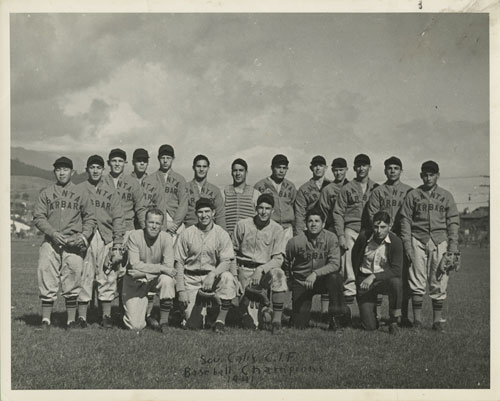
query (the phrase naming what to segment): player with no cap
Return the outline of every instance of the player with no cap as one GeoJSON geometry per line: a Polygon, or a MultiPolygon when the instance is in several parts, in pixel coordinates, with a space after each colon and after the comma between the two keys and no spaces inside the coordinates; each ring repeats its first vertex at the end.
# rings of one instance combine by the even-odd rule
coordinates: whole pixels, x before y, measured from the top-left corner
{"type": "Polygon", "coordinates": [[[73,163],[68,157],[59,157],[53,165],[56,183],[47,187],[40,192],[34,211],[34,222],[36,226],[45,236],[44,240],[40,247],[38,267],[38,283],[42,308],[42,328],[49,328],[51,324],[51,316],[54,303],[61,283],[61,291],[65,301],[68,328],[78,327],[75,318],[83,265],[83,258],[96,224],[96,220],[87,194],[70,181],[74,174],[73,163]]]}

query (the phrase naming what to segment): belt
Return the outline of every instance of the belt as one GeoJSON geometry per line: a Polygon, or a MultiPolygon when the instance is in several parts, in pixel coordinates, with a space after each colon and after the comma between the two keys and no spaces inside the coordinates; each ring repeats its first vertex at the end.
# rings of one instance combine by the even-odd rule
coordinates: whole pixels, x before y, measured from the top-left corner
{"type": "Polygon", "coordinates": [[[262,265],[263,265],[263,263],[259,263],[242,259],[238,258],[237,257],[237,262],[239,266],[241,266],[249,268],[256,268],[262,265]]]}
{"type": "Polygon", "coordinates": [[[212,271],[204,270],[185,270],[184,273],[185,275],[196,276],[203,276],[207,275],[212,271]]]}

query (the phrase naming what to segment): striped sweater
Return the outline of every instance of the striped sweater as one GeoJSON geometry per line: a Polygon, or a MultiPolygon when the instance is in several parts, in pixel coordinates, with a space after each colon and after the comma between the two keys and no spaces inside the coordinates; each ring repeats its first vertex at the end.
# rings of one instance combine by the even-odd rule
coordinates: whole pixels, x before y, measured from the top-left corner
{"type": "Polygon", "coordinates": [[[224,188],[225,207],[226,225],[227,232],[232,236],[237,222],[245,218],[255,216],[255,190],[252,186],[246,185],[242,193],[236,192],[233,185],[229,185],[224,188]]]}

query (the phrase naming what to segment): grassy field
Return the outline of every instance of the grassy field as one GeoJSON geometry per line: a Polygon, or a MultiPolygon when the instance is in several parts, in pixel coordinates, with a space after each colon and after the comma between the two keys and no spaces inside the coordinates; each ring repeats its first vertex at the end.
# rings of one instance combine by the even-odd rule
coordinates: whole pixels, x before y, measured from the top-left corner
{"type": "MultiPolygon", "coordinates": [[[[55,324],[60,326],[47,331],[38,330],[40,314],[36,275],[38,245],[31,241],[13,241],[11,245],[12,263],[12,389],[186,389],[205,388],[264,389],[268,388],[285,389],[313,388],[324,389],[387,388],[484,389],[490,387],[490,302],[489,250],[474,248],[462,249],[462,269],[450,279],[448,302],[445,307],[446,333],[436,333],[430,330],[431,313],[429,299],[425,304],[426,328],[419,331],[407,329],[395,336],[390,336],[385,328],[373,333],[351,328],[333,333],[314,328],[301,331],[286,328],[276,336],[266,332],[249,332],[229,327],[224,335],[215,335],[209,331],[189,332],[174,328],[166,335],[146,330],[138,334],[120,329],[104,330],[95,325],[83,330],[67,331],[62,327],[65,317],[61,300],[56,303],[55,324]]],[[[385,315],[388,303],[384,300],[385,315]]]]}

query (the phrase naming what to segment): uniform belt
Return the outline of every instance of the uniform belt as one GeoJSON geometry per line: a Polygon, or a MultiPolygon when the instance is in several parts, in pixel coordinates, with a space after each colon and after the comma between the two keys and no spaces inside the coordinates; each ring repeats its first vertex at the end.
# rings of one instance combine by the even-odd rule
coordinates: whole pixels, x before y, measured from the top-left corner
{"type": "Polygon", "coordinates": [[[184,273],[185,275],[196,276],[203,276],[207,275],[212,271],[204,270],[185,270],[184,273]]]}
{"type": "Polygon", "coordinates": [[[240,267],[241,266],[249,268],[256,268],[262,265],[263,265],[263,263],[259,263],[242,259],[238,258],[237,259],[237,263],[240,267]]]}

